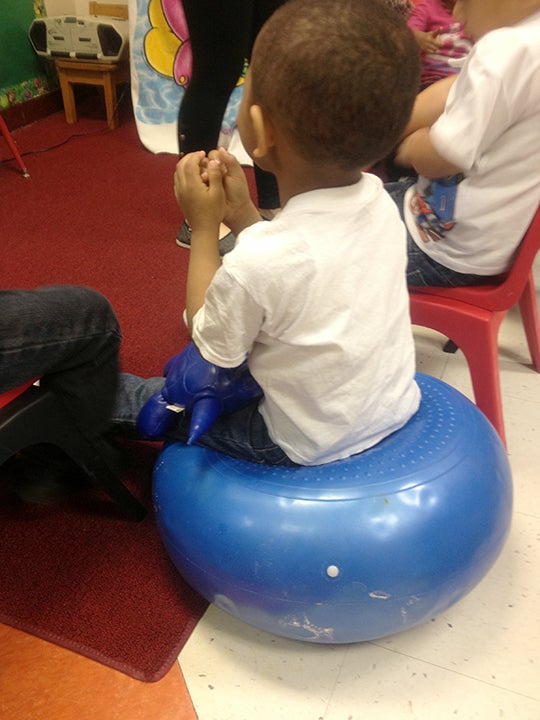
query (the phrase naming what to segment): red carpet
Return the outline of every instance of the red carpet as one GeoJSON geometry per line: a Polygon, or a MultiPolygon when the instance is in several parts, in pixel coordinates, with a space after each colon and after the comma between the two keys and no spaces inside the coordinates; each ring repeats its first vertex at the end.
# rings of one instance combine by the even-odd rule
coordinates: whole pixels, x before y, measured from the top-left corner
{"type": "MultiPolygon", "coordinates": [[[[123,370],[143,375],[160,374],[166,360],[185,346],[189,338],[182,322],[187,251],[176,247],[174,240],[182,219],[173,197],[172,178],[176,157],[150,154],[141,145],[128,110],[119,129],[108,132],[100,105],[95,110],[81,111],[78,124],[66,125],[62,112],[13,133],[31,177],[24,180],[0,140],[0,197],[2,204],[2,256],[0,282],[3,288],[27,287],[55,283],[87,284],[105,293],[116,310],[124,335],[123,370]]],[[[108,499],[89,492],[60,505],[42,509],[15,503],[5,471],[0,473],[0,621],[71,649],[141,680],[156,681],[167,672],[207,605],[179,576],[162,547],[152,512],[141,524],[124,520],[108,499]]],[[[150,507],[152,466],[160,448],[152,444],[132,443],[127,445],[132,461],[122,480],[150,507]]]]}
{"type": "MultiPolygon", "coordinates": [[[[0,470],[0,621],[72,650],[141,680],[157,681],[168,671],[207,606],[206,602],[182,580],[163,550],[152,512],[140,523],[123,520],[107,497],[88,492],[54,508],[18,504],[9,491],[9,479],[0,470]]],[[[134,468],[123,478],[128,486],[146,503],[150,503],[150,476],[157,449],[138,443],[130,448],[134,468]]]]}
{"type": "MultiPolygon", "coordinates": [[[[175,155],[151,155],[139,142],[134,122],[129,114],[117,130],[109,131],[102,117],[104,110],[97,106],[95,119],[80,111],[82,119],[74,125],[66,125],[62,112],[14,132],[13,136],[29,170],[30,178],[24,180],[14,161],[0,163],[0,200],[2,207],[0,282],[2,287],[33,287],[41,284],[72,283],[95,287],[108,297],[116,311],[124,334],[123,369],[144,375],[161,373],[164,362],[187,343],[188,336],[182,321],[187,252],[175,246],[175,237],[182,220],[173,195],[173,174],[176,162],[175,155]],[[37,154],[26,153],[51,148],[37,154]]],[[[0,138],[0,161],[9,155],[6,144],[0,138]]]]}

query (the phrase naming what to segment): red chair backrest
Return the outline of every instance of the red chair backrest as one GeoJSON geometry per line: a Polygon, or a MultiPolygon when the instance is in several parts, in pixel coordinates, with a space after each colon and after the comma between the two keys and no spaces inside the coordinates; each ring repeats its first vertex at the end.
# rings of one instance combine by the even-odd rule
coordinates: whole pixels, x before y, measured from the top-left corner
{"type": "Polygon", "coordinates": [[[471,286],[451,288],[418,286],[408,288],[413,293],[434,295],[454,299],[493,311],[508,310],[518,302],[522,294],[528,279],[534,259],[540,247],[540,206],[539,206],[516,252],[516,256],[512,267],[499,284],[471,286]]]}

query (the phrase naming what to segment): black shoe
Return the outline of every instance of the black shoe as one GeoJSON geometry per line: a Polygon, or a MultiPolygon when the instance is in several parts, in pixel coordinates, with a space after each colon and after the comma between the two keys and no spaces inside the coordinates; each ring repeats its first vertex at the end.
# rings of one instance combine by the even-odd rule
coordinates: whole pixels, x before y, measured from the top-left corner
{"type": "Polygon", "coordinates": [[[176,244],[180,247],[190,249],[191,245],[191,228],[185,220],[184,220],[177,235],[176,240],[176,244]]]}
{"type": "Polygon", "coordinates": [[[6,466],[13,480],[13,489],[18,498],[24,502],[43,505],[55,503],[65,498],[88,488],[91,484],[87,474],[61,450],[53,445],[43,444],[25,449],[12,458],[6,466]]]}
{"type": "MultiPolygon", "coordinates": [[[[192,229],[184,219],[176,238],[176,244],[181,247],[188,249],[191,247],[191,235],[192,229]]],[[[220,257],[231,251],[234,247],[236,239],[232,232],[229,232],[219,240],[219,249],[220,257]]]]}

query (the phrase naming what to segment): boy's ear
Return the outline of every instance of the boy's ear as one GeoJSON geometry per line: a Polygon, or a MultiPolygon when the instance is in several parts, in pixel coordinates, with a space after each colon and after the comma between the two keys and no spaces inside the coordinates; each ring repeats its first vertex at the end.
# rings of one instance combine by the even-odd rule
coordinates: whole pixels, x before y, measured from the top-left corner
{"type": "Polygon", "coordinates": [[[250,105],[250,114],[255,142],[255,146],[252,151],[253,157],[261,160],[268,156],[269,152],[274,145],[274,136],[273,127],[260,105],[250,105]]]}

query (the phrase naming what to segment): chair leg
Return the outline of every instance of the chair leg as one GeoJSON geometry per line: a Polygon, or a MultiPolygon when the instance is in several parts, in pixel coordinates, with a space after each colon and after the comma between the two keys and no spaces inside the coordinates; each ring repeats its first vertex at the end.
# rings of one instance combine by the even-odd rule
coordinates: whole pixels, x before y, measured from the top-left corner
{"type": "Polygon", "coordinates": [[[104,100],[106,111],[107,121],[109,129],[114,129],[118,127],[117,110],[116,106],[117,102],[116,87],[113,73],[107,73],[104,79],[103,87],[104,95],[104,100]]]}
{"type": "Polygon", "coordinates": [[[66,122],[68,124],[73,124],[77,122],[77,112],[75,100],[74,89],[67,71],[59,68],[58,71],[62,97],[66,122]]]}
{"type": "Polygon", "coordinates": [[[146,509],[126,488],[111,469],[101,453],[80,433],[66,417],[53,392],[34,386],[0,410],[0,465],[21,450],[32,445],[47,443],[58,446],[77,464],[86,472],[95,486],[100,487],[120,506],[127,517],[134,520],[142,520],[147,513],[146,509]]]}
{"type": "Polygon", "coordinates": [[[491,322],[475,325],[470,344],[464,336],[456,342],[466,357],[469,369],[476,404],[492,424],[506,447],[506,440],[501,392],[498,350],[498,332],[504,313],[493,315],[491,322]]]}
{"type": "Polygon", "coordinates": [[[12,137],[10,132],[4,120],[0,114],[0,130],[13,155],[21,170],[23,177],[28,178],[29,174],[15,142],[12,137]]]}
{"type": "Polygon", "coordinates": [[[531,269],[526,285],[519,301],[520,311],[529,349],[535,370],[540,373],[540,331],[538,311],[534,281],[532,270],[531,269]]]}
{"type": "Polygon", "coordinates": [[[447,337],[463,352],[468,364],[476,404],[490,421],[498,433],[504,445],[506,445],[501,393],[498,354],[498,331],[506,312],[502,311],[493,312],[480,308],[468,308],[466,315],[443,298],[411,295],[411,319],[413,324],[434,329],[447,337]]]}
{"type": "Polygon", "coordinates": [[[443,352],[451,354],[455,354],[459,348],[453,340],[447,340],[447,341],[443,347],[443,352]]]}

